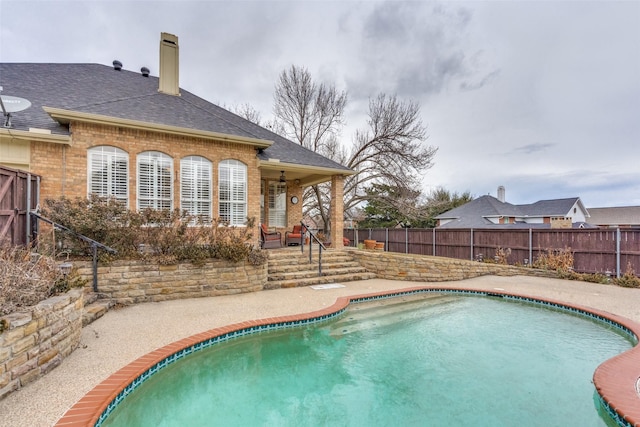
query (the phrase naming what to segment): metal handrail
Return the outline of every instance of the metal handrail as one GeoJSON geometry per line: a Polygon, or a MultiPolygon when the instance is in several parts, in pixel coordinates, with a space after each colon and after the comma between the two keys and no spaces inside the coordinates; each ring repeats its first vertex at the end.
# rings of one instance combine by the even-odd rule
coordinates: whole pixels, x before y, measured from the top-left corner
{"type": "Polygon", "coordinates": [[[75,232],[66,227],[40,215],[34,211],[29,213],[38,220],[41,220],[50,224],[57,230],[64,231],[90,244],[92,249],[93,259],[93,291],[98,293],[97,268],[97,249],[99,248],[113,254],[117,254],[117,250],[100,243],[90,238],[75,232]]]}
{"type": "Polygon", "coordinates": [[[313,239],[317,242],[319,246],[318,265],[318,276],[322,276],[322,250],[327,248],[324,245],[313,232],[305,223],[301,221],[300,223],[302,228],[301,229],[301,252],[304,253],[304,238],[306,233],[308,232],[310,237],[309,242],[309,263],[312,263],[312,251],[313,239]]]}

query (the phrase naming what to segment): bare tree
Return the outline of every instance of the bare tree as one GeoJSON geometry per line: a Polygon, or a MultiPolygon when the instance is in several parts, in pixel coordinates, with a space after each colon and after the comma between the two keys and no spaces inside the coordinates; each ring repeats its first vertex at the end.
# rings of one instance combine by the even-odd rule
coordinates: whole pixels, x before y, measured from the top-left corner
{"type": "Polygon", "coordinates": [[[276,85],[275,94],[274,113],[287,137],[316,152],[322,153],[327,151],[327,143],[338,135],[344,122],[343,117],[347,99],[347,92],[337,90],[336,86],[315,83],[307,69],[291,66],[291,68],[282,72],[276,85]]]}
{"type": "MultiPolygon", "coordinates": [[[[353,169],[357,173],[345,179],[344,204],[346,213],[353,210],[362,202],[368,200],[367,188],[375,184],[390,185],[406,192],[415,191],[420,181],[420,173],[431,167],[437,148],[424,145],[426,138],[426,128],[421,122],[419,105],[414,102],[401,102],[394,96],[388,97],[382,94],[370,100],[369,109],[368,129],[356,131],[352,146],[345,148],[339,141],[340,132],[344,123],[343,117],[347,99],[346,92],[338,91],[334,85],[315,83],[307,69],[293,66],[281,73],[275,88],[274,105],[275,120],[284,135],[306,147],[353,169]]],[[[320,215],[326,227],[330,227],[330,188],[327,183],[308,188],[305,192],[303,214],[320,215]]]]}
{"type": "Polygon", "coordinates": [[[251,105],[247,103],[243,104],[234,106],[231,110],[232,112],[241,117],[260,126],[261,126],[261,113],[257,110],[251,105]]]}
{"type": "Polygon", "coordinates": [[[426,135],[426,128],[421,122],[419,105],[413,101],[401,102],[394,96],[387,97],[384,93],[369,102],[369,128],[365,131],[357,131],[354,140],[354,144],[349,153],[346,165],[356,171],[356,175],[347,178],[345,182],[345,212],[371,197],[364,190],[375,184],[386,185],[397,188],[400,192],[411,193],[419,186],[421,173],[433,166],[433,159],[437,151],[436,147],[425,145],[426,135]]]}
{"type": "MultiPolygon", "coordinates": [[[[283,135],[297,142],[308,149],[330,157],[338,145],[337,138],[344,123],[343,119],[347,98],[346,92],[340,91],[333,85],[315,83],[307,69],[293,65],[281,73],[275,88],[274,101],[275,127],[281,131],[283,135]]],[[[319,215],[327,226],[329,225],[329,203],[326,203],[330,194],[326,185],[315,185],[306,189],[303,198],[303,214],[312,216],[319,215]]]]}

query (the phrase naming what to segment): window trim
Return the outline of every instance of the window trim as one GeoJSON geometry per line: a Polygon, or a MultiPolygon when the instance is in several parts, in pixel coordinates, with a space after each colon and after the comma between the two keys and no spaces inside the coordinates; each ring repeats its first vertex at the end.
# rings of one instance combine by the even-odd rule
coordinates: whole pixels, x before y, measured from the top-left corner
{"type": "Polygon", "coordinates": [[[227,159],[219,162],[218,167],[218,215],[221,220],[226,221],[232,226],[246,226],[248,211],[248,168],[246,164],[236,159],[227,159]],[[236,192],[243,196],[240,198],[233,197],[236,192]],[[238,206],[241,208],[241,220],[237,210],[238,206]],[[224,207],[228,207],[229,213],[223,213],[224,207]],[[223,195],[229,194],[229,199],[223,199],[223,195]],[[236,181],[240,174],[242,177],[242,181],[236,181]],[[222,187],[227,183],[228,189],[222,187]],[[228,174],[228,182],[227,178],[224,174],[228,174]]]}
{"type": "MultiPolygon", "coordinates": [[[[174,206],[174,169],[173,158],[166,154],[158,151],[145,151],[138,154],[136,159],[137,169],[137,189],[136,206],[138,211],[149,208],[159,210],[173,210],[174,206]],[[148,197],[141,197],[143,181],[141,172],[143,163],[145,165],[151,165],[150,169],[155,169],[146,179],[156,181],[156,185],[151,188],[152,195],[148,197]],[[169,196],[161,196],[161,188],[157,184],[158,179],[164,179],[168,180],[169,196]],[[141,200],[149,200],[151,206],[145,206],[141,207],[141,200]],[[162,172],[161,168],[168,168],[168,171],[165,169],[164,177],[156,172],[162,172]],[[170,203],[168,207],[161,206],[162,201],[170,203]],[[152,162],[147,161],[152,160],[152,162]]],[[[145,191],[145,194],[150,191],[145,191]]]]}
{"type": "Polygon", "coordinates": [[[123,202],[128,209],[129,205],[129,153],[122,149],[114,146],[106,145],[92,147],[87,150],[87,195],[96,194],[100,197],[112,197],[123,202]],[[100,186],[108,188],[106,192],[98,192],[94,191],[94,182],[93,175],[95,171],[95,156],[102,156],[107,158],[100,163],[106,166],[106,182],[99,183],[100,186]],[[124,176],[118,177],[118,170],[114,171],[112,167],[119,161],[125,162],[124,176]]]}
{"type": "Polygon", "coordinates": [[[186,210],[190,215],[198,218],[206,224],[210,224],[213,217],[213,163],[205,157],[196,155],[183,157],[180,161],[180,206],[182,210],[186,210]],[[199,194],[206,192],[207,190],[202,188],[202,183],[201,179],[204,172],[206,175],[206,182],[208,189],[208,197],[199,197],[199,194]],[[187,179],[191,182],[191,193],[190,197],[185,197],[185,186],[187,179]],[[192,171],[188,177],[185,169],[189,165],[192,171]],[[184,206],[189,204],[195,204],[195,210],[184,206]],[[202,205],[208,205],[207,212],[203,212],[202,205]]]}

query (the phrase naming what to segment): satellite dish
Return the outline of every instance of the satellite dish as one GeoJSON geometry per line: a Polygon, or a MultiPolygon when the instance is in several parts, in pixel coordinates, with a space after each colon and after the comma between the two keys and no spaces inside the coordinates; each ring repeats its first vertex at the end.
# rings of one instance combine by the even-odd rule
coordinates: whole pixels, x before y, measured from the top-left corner
{"type": "Polygon", "coordinates": [[[25,110],[31,106],[31,102],[26,99],[14,96],[0,95],[0,100],[2,105],[3,113],[12,113],[21,111],[25,110]]]}

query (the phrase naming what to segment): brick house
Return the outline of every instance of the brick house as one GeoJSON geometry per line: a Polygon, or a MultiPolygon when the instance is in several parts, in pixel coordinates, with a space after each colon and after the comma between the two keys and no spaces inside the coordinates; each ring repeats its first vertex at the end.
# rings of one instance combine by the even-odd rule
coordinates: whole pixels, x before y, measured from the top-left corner
{"type": "Polygon", "coordinates": [[[162,32],[160,43],[160,77],[152,77],[144,66],[140,73],[123,70],[121,62],[114,61],[113,67],[93,64],[0,63],[0,83],[3,95],[26,99],[32,104],[29,108],[5,115],[4,126],[0,128],[0,165],[27,171],[41,176],[40,200],[62,196],[72,198],[94,194],[119,198],[131,209],[183,209],[206,218],[219,218],[234,226],[243,226],[249,216],[284,233],[302,220],[302,194],[304,187],[331,181],[331,241],[341,247],[343,224],[343,176],[354,174],[352,170],[242,118],[179,87],[179,48],[177,36],[162,32]]]}

